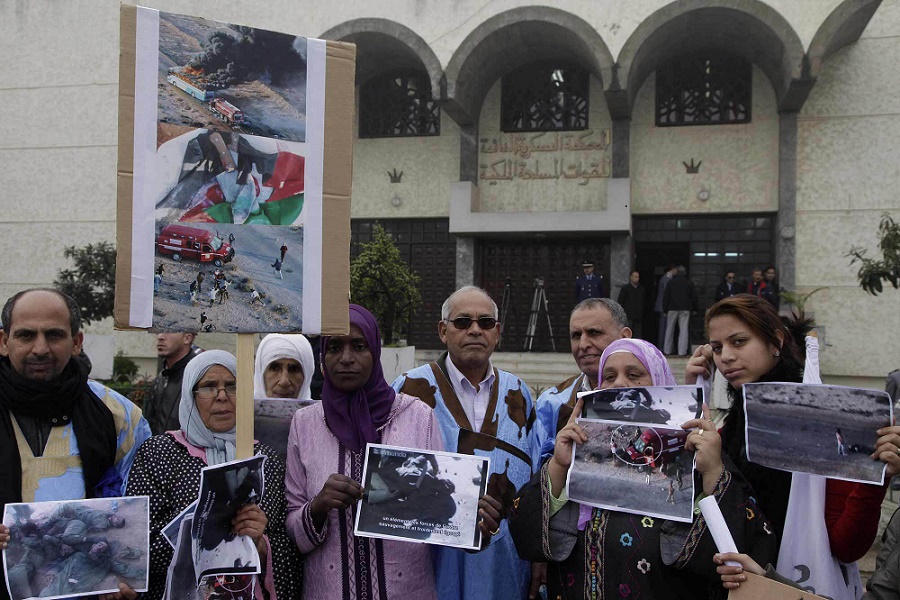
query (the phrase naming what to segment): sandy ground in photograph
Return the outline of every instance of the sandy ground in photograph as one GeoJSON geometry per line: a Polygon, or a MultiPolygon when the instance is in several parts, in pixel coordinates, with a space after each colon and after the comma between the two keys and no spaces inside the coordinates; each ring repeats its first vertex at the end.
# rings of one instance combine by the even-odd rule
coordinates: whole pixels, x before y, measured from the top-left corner
{"type": "MultiPolygon", "coordinates": [[[[659,469],[652,470],[649,485],[646,476],[646,468],[640,469],[613,458],[609,450],[610,435],[608,426],[581,422],[582,426],[586,428],[589,439],[588,443],[576,449],[574,470],[570,473],[569,496],[573,499],[595,499],[607,507],[627,508],[629,512],[669,515],[689,521],[691,517],[693,495],[691,469],[687,466],[682,477],[683,487],[679,491],[674,467],[666,467],[664,471],[671,472],[671,479],[659,469]],[[673,484],[675,503],[667,502],[670,480],[673,484]]],[[[681,461],[685,465],[691,465],[691,454],[683,451],[681,461]]]]}
{"type": "Polygon", "coordinates": [[[856,480],[880,482],[884,464],[871,459],[870,455],[874,450],[877,427],[870,420],[854,418],[847,413],[830,413],[819,410],[819,417],[829,422],[811,421],[808,409],[779,405],[776,410],[770,404],[765,410],[750,413],[748,432],[748,450],[751,461],[771,467],[856,480]],[[838,426],[841,430],[847,455],[838,455],[835,430],[838,426]],[[850,449],[857,444],[860,451],[854,452],[850,449]]]}
{"type": "Polygon", "coordinates": [[[215,266],[211,263],[201,263],[185,258],[180,262],[173,261],[169,256],[156,254],[155,265],[164,264],[164,272],[160,290],[155,296],[153,311],[153,329],[165,331],[195,331],[200,329],[200,312],[206,312],[207,318],[206,324],[212,324],[217,332],[296,332],[302,330],[302,230],[291,231],[288,243],[289,248],[282,271],[283,279],[279,278],[271,265],[279,255],[280,245],[270,233],[276,228],[247,225],[230,227],[191,223],[191,227],[216,230],[227,239],[229,231],[236,231],[234,259],[221,267],[230,283],[228,288],[229,298],[222,303],[217,302],[210,306],[208,293],[212,285],[215,266]],[[197,295],[199,302],[191,305],[189,286],[201,270],[204,275],[202,291],[197,295]],[[250,284],[263,296],[262,303],[256,302],[251,305],[250,284]]]}
{"type": "Polygon", "coordinates": [[[256,399],[254,413],[254,438],[260,442],[268,445],[286,460],[287,448],[287,442],[292,419],[296,411],[310,405],[312,401],[299,401],[287,402],[276,400],[266,400],[256,399]]]}

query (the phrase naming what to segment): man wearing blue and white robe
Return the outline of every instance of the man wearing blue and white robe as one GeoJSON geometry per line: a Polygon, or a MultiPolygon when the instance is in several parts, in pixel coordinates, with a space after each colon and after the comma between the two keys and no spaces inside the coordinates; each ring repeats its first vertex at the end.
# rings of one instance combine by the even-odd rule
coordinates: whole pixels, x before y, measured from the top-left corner
{"type": "MultiPolygon", "coordinates": [[[[502,516],[506,516],[519,488],[526,484],[539,467],[541,435],[528,386],[513,374],[494,368],[489,360],[498,340],[497,306],[484,291],[472,286],[456,291],[444,304],[439,333],[448,350],[438,361],[418,367],[404,374],[392,384],[395,389],[415,396],[432,406],[440,425],[446,451],[490,457],[491,463],[486,492],[503,505],[502,516]]],[[[442,599],[489,600],[500,598],[524,599],[529,589],[531,565],[519,558],[504,518],[487,547],[476,553],[436,545],[434,556],[438,597],[442,599]]]]}
{"type": "Polygon", "coordinates": [[[579,303],[570,314],[570,340],[573,357],[581,372],[561,383],[544,391],[536,402],[537,421],[542,425],[541,458],[552,456],[556,434],[568,421],[576,402],[578,392],[589,391],[598,388],[600,376],[598,372],[600,357],[608,345],[617,339],[632,337],[625,311],[617,302],[606,298],[593,298],[579,303]]]}

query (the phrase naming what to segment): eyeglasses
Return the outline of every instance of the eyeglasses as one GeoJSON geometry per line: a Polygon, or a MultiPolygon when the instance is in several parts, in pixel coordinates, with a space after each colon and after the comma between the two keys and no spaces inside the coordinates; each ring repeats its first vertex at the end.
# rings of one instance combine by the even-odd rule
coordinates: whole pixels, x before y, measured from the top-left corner
{"type": "Polygon", "coordinates": [[[468,330],[475,321],[481,330],[492,330],[497,324],[497,320],[492,317],[482,317],[475,319],[468,317],[463,316],[453,319],[445,319],[446,322],[453,324],[456,329],[463,330],[468,330]]]}
{"type": "Polygon", "coordinates": [[[197,398],[207,400],[217,397],[220,390],[224,390],[228,397],[233,398],[236,396],[237,387],[236,384],[228,384],[223,387],[213,386],[206,386],[197,388],[194,393],[197,398]]]}

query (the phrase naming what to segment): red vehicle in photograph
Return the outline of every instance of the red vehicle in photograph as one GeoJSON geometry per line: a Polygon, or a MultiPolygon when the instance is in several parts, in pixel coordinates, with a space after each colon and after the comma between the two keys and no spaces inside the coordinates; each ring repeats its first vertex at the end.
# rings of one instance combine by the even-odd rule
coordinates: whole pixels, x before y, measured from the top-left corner
{"type": "Polygon", "coordinates": [[[646,428],[641,435],[625,448],[626,452],[632,463],[637,465],[648,464],[653,468],[660,468],[664,465],[674,460],[683,449],[689,432],[685,431],[663,432],[663,433],[651,428],[646,428]]]}
{"type": "Polygon", "coordinates": [[[168,255],[177,263],[183,259],[195,260],[201,263],[211,262],[217,267],[231,261],[234,255],[234,249],[226,242],[211,232],[201,229],[180,225],[166,225],[157,236],[156,243],[157,254],[168,255]]]}

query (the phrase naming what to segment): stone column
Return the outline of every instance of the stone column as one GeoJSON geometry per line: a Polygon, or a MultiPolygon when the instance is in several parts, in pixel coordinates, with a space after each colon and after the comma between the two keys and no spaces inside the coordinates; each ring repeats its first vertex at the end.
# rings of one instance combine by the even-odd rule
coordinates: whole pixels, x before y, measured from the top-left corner
{"type": "Polygon", "coordinates": [[[776,244],[776,264],[778,281],[782,290],[796,290],[796,215],[797,157],[798,135],[796,112],[779,113],[779,208],[777,213],[775,234],[776,244]]]}
{"type": "MultiPolygon", "coordinates": [[[[609,280],[607,284],[609,297],[614,299],[618,297],[619,286],[628,282],[633,258],[633,240],[629,234],[612,234],[610,243],[609,280]]],[[[612,151],[611,172],[613,178],[630,178],[630,119],[624,118],[613,119],[612,130],[612,151]]]]}
{"type": "Polygon", "coordinates": [[[471,237],[456,237],[456,290],[467,285],[476,285],[475,246],[475,238],[471,237]]]}

